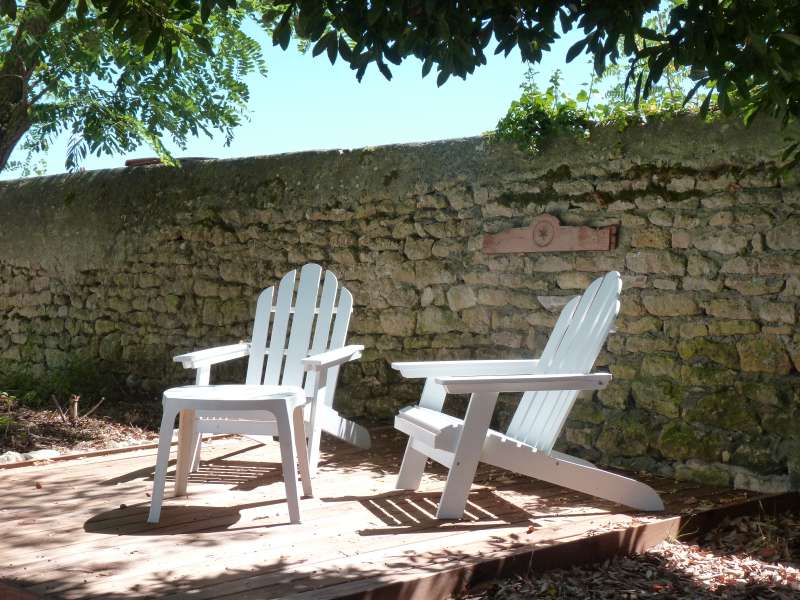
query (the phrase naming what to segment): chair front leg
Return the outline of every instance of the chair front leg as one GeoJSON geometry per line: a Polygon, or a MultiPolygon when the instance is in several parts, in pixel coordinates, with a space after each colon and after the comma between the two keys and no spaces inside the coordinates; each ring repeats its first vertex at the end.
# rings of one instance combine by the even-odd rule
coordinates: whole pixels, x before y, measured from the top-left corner
{"type": "Polygon", "coordinates": [[[276,418],[281,455],[282,468],[291,523],[300,523],[299,495],[297,481],[297,466],[295,448],[295,437],[293,423],[293,416],[290,412],[287,402],[278,400],[281,404],[270,410],[276,418]]]}
{"type": "Polygon", "coordinates": [[[148,517],[147,522],[153,524],[158,523],[160,518],[160,514],[164,493],[166,474],[169,462],[169,457],[176,414],[175,410],[168,410],[166,406],[163,413],[159,436],[159,443],[154,478],[153,489],[151,495],[151,504],[148,517]]]}
{"type": "Polygon", "coordinates": [[[467,501],[469,492],[475,475],[498,396],[497,392],[472,393],[466,413],[462,430],[456,448],[453,461],[441,499],[437,513],[437,519],[458,519],[462,517],[467,501]]]}
{"type": "MultiPolygon", "coordinates": [[[[407,444],[395,489],[415,490],[419,487],[427,460],[427,456],[413,447],[413,441],[410,437],[407,444]]],[[[441,411],[445,402],[446,394],[445,388],[435,382],[435,377],[427,377],[423,388],[419,405],[432,410],[441,411]]]]}

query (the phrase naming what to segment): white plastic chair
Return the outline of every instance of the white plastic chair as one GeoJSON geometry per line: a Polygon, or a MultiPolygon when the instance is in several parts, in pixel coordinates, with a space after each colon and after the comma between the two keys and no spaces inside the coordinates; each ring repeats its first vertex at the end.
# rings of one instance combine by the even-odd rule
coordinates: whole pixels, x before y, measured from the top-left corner
{"type": "Polygon", "coordinates": [[[572,299],[563,309],[539,360],[519,360],[400,362],[391,365],[407,378],[426,378],[419,405],[403,409],[395,419],[395,428],[410,435],[397,483],[399,489],[417,490],[428,457],[450,469],[437,514],[440,519],[458,518],[462,516],[479,461],[643,510],[664,510],[663,502],[652,488],[635,480],[600,469],[587,461],[552,450],[579,391],[605,388],[613,378],[608,373],[589,373],[619,312],[620,274],[612,272],[593,282],[582,296],[572,299]],[[498,395],[502,392],[522,392],[523,396],[505,434],[488,429],[498,395]],[[472,394],[463,420],[441,412],[447,393],[472,394]]]}
{"type": "Polygon", "coordinates": [[[299,456],[304,493],[311,496],[310,478],[315,474],[319,456],[320,433],[324,430],[359,447],[370,448],[370,435],[364,428],[340,416],[332,407],[339,365],[361,357],[362,345],[344,345],[352,307],[352,296],[346,288],[339,288],[337,278],[328,270],[322,278],[322,267],[307,263],[301,270],[288,272],[276,287],[267,288],[258,296],[252,341],[193,352],[174,357],[185,367],[196,369],[196,385],[168,389],[163,396],[163,413],[153,491],[148,521],[155,524],[159,520],[170,447],[176,414],[181,414],[175,484],[175,496],[185,495],[189,472],[199,467],[202,433],[238,433],[264,441],[278,435],[291,522],[300,522],[296,461],[299,456]],[[245,385],[209,385],[211,365],[249,355],[245,385]]]}

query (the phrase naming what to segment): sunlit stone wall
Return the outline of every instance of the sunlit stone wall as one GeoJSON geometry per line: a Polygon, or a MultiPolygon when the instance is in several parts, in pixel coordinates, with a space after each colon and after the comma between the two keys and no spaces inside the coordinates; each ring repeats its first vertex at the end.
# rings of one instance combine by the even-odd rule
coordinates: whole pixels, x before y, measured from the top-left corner
{"type": "MultiPolygon", "coordinates": [[[[172,354],[246,338],[256,295],[286,271],[311,260],[333,269],[356,296],[351,340],[368,346],[362,362],[346,368],[336,403],[345,414],[383,420],[418,396],[419,382],[402,382],[388,365],[394,359],[533,357],[542,349],[561,303],[608,269],[624,275],[622,315],[598,363],[615,375],[607,391],[580,399],[563,434],[562,447],[592,460],[712,483],[771,490],[800,488],[800,334],[796,328],[800,298],[800,190],[797,171],[781,174],[773,164],[785,137],[770,122],[746,130],[731,124],[706,125],[689,118],[619,132],[597,130],[590,141],[558,139],[535,159],[479,138],[341,152],[318,152],[188,164],[181,169],[140,167],[0,183],[0,373],[25,368],[45,375],[73,355],[95,360],[156,396],[160,389],[192,378],[171,361],[172,354]],[[541,212],[557,215],[565,225],[619,225],[619,248],[610,252],[486,255],[481,250],[482,234],[526,225],[541,212]]],[[[499,427],[509,418],[515,401],[507,399],[498,412],[499,427]]]]}

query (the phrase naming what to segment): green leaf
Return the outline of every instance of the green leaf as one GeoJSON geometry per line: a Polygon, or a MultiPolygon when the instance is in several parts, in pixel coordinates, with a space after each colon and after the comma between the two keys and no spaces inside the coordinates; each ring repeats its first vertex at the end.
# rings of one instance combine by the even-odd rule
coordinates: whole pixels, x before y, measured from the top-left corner
{"type": "Polygon", "coordinates": [[[387,80],[392,80],[392,74],[390,70],[386,64],[382,61],[377,61],[376,63],[378,68],[387,80]]]}
{"type": "Polygon", "coordinates": [[[291,34],[290,19],[292,13],[291,5],[284,13],[273,32],[273,45],[279,45],[284,51],[288,46],[291,34]]]}
{"type": "Polygon", "coordinates": [[[329,60],[332,65],[335,64],[338,55],[337,51],[338,47],[338,38],[335,32],[330,32],[334,34],[329,39],[327,47],[327,53],[329,60]]]}
{"type": "Polygon", "coordinates": [[[571,30],[572,24],[569,16],[567,12],[562,8],[558,12],[563,34],[571,30]]]}
{"type": "Polygon", "coordinates": [[[352,58],[352,50],[351,48],[344,38],[344,37],[339,36],[338,46],[339,54],[345,61],[350,62],[352,58]]]}
{"type": "Polygon", "coordinates": [[[422,67],[421,74],[423,78],[427,76],[430,71],[432,67],[433,63],[432,57],[428,57],[423,63],[422,67]]]}
{"type": "Polygon", "coordinates": [[[158,29],[154,29],[148,36],[143,46],[142,52],[145,57],[151,55],[157,46],[159,40],[162,32],[158,29]]]}
{"type": "Polygon", "coordinates": [[[710,105],[712,98],[712,94],[713,93],[709,92],[704,99],[699,109],[699,113],[702,118],[705,118],[708,113],[710,105]]]}
{"type": "Polygon", "coordinates": [[[55,22],[61,19],[66,13],[69,6],[71,0],[54,0],[56,1],[52,4],[48,13],[48,18],[51,22],[55,22]]]}
{"type": "Polygon", "coordinates": [[[588,42],[589,38],[587,37],[572,45],[567,52],[566,57],[566,62],[568,63],[572,61],[576,57],[584,50],[588,42]]]}
{"type": "Polygon", "coordinates": [[[206,37],[200,36],[195,37],[195,41],[200,49],[204,52],[210,56],[214,55],[212,44],[206,37]]]}
{"type": "Polygon", "coordinates": [[[451,74],[450,72],[442,69],[437,77],[437,86],[440,87],[448,80],[451,74]]]}

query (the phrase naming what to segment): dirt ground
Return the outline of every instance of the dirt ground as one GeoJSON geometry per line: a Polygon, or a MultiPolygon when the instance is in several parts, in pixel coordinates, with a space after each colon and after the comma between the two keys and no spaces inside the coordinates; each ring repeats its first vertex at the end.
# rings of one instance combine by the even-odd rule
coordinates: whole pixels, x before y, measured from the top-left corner
{"type": "MultiPolygon", "coordinates": [[[[141,443],[147,443],[157,439],[156,425],[159,416],[148,414],[154,411],[137,406],[127,410],[118,406],[111,410],[102,406],[92,415],[80,417],[73,422],[64,412],[68,410],[66,406],[59,408],[33,410],[21,405],[8,396],[0,393],[0,454],[10,451],[22,453],[50,448],[63,454],[118,447],[141,443]]],[[[85,414],[92,407],[82,407],[78,414],[85,414]]]]}

